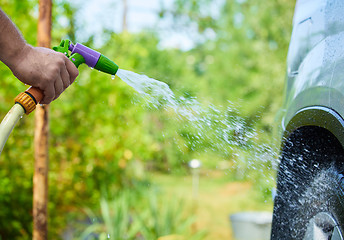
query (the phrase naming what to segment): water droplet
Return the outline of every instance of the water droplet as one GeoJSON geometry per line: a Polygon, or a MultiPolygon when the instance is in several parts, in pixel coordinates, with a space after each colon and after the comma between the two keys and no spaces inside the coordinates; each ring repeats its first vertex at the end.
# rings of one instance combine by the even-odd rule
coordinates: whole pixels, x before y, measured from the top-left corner
{"type": "Polygon", "coordinates": [[[91,67],[89,68],[92,70],[95,68],[91,67]]]}
{"type": "Polygon", "coordinates": [[[115,75],[112,75],[111,78],[114,79],[115,79],[115,75]]]}

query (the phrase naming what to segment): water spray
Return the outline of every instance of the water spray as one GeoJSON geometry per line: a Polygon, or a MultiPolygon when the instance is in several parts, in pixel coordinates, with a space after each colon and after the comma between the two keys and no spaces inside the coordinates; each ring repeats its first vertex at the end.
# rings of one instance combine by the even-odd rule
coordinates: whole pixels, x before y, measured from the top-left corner
{"type": "MultiPolygon", "coordinates": [[[[54,51],[60,52],[64,54],[74,63],[77,68],[83,63],[87,65],[91,68],[95,69],[108,74],[115,75],[118,70],[118,66],[112,61],[102,54],[79,43],[74,44],[68,40],[62,40],[59,46],[53,47],[54,51]]],[[[3,120],[0,125],[0,155],[7,140],[15,125],[18,121],[24,114],[29,114],[35,110],[37,104],[43,99],[44,95],[42,91],[38,88],[34,87],[29,87],[26,91],[19,94],[15,99],[15,104],[7,114],[3,120]]]]}

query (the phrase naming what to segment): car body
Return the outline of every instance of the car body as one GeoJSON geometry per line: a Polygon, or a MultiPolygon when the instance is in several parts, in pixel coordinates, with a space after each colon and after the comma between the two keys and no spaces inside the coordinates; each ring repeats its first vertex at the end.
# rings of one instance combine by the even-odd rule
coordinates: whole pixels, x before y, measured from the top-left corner
{"type": "Polygon", "coordinates": [[[287,62],[287,80],[284,104],[283,107],[282,129],[285,137],[297,128],[308,125],[315,125],[329,130],[344,146],[344,123],[343,119],[344,113],[344,17],[344,1],[338,0],[299,0],[296,5],[295,13],[293,21],[293,30],[288,53],[287,62]]]}

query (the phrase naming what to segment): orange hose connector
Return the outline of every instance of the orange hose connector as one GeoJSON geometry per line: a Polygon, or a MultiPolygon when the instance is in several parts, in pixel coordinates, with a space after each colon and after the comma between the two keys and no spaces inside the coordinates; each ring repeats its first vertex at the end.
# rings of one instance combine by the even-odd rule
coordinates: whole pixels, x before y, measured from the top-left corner
{"type": "Polygon", "coordinates": [[[15,103],[19,103],[25,110],[25,114],[27,115],[31,113],[31,112],[35,110],[37,104],[36,103],[30,95],[25,92],[22,92],[14,99],[15,103]]]}
{"type": "Polygon", "coordinates": [[[33,87],[28,88],[26,91],[21,93],[14,99],[15,103],[17,103],[21,105],[25,110],[25,114],[27,115],[31,113],[31,112],[35,110],[37,103],[39,103],[43,98],[43,94],[41,90],[37,88],[33,87]]]}

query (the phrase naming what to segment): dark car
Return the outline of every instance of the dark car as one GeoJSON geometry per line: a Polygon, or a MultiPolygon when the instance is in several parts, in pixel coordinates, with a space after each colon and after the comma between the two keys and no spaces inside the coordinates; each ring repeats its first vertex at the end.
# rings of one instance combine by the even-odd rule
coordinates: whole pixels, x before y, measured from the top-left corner
{"type": "Polygon", "coordinates": [[[271,238],[275,240],[294,239],[343,239],[344,231],[344,98],[344,0],[298,0],[296,5],[293,23],[293,30],[287,58],[287,79],[281,126],[283,135],[279,170],[277,178],[277,194],[275,199],[271,238]]]}

